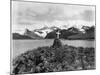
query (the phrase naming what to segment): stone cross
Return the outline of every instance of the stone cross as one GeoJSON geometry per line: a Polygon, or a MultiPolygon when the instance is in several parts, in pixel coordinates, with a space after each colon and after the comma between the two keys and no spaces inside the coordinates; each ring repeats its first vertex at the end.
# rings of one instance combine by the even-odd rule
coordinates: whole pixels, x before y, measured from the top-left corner
{"type": "Polygon", "coordinates": [[[58,31],[57,33],[56,31],[57,36],[58,40],[61,33],[58,31]]]}

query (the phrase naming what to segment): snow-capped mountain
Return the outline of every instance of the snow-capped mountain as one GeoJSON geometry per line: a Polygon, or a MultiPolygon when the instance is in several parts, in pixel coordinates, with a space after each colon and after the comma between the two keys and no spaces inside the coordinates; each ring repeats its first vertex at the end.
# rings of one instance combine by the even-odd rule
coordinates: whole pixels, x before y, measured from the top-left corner
{"type": "Polygon", "coordinates": [[[44,27],[40,29],[35,29],[33,32],[38,35],[44,38],[47,34],[57,29],[60,29],[57,27],[53,26],[51,27],[44,27]]]}
{"type": "Polygon", "coordinates": [[[30,37],[34,39],[38,39],[43,38],[41,37],[35,33],[27,29],[25,29],[24,35],[30,37]]]}
{"type": "Polygon", "coordinates": [[[36,30],[31,31],[27,29],[25,31],[25,36],[26,34],[31,37],[32,37],[36,36],[34,37],[40,37],[45,38],[46,37],[48,33],[53,32],[53,31],[58,29],[62,30],[66,30],[74,33],[85,33],[85,29],[88,29],[90,27],[86,26],[82,26],[81,28],[73,27],[69,27],[69,28],[64,25],[63,25],[59,27],[54,26],[50,27],[46,27],[48,26],[38,29],[34,29],[36,30]]]}
{"type": "Polygon", "coordinates": [[[56,30],[60,30],[61,36],[61,38],[69,38],[67,37],[73,35],[74,38],[74,35],[78,34],[78,38],[80,34],[83,38],[83,34],[84,36],[86,33],[86,37],[88,33],[90,34],[91,32],[91,36],[93,36],[95,27],[93,25],[92,27],[86,26],[82,26],[82,28],[80,29],[76,27],[70,27],[68,28],[63,26],[61,27],[51,26],[53,27],[45,27],[38,29],[32,30],[34,31],[27,29],[25,29],[24,34],[20,35],[14,34],[15,38],[27,38],[31,39],[29,38],[36,39],[40,39],[47,38],[47,39],[52,37],[52,38],[56,37],[56,30]]]}
{"type": "MultiPolygon", "coordinates": [[[[65,25],[63,25],[59,27],[54,26],[50,27],[44,27],[40,29],[35,29],[33,32],[38,35],[44,38],[45,38],[47,34],[53,31],[58,29],[63,30],[63,29],[66,30],[71,28],[71,31],[76,31],[74,30],[79,28],[76,27],[68,27],[65,25]]],[[[81,29],[81,28],[78,30],[84,32],[84,29],[81,29]]]]}

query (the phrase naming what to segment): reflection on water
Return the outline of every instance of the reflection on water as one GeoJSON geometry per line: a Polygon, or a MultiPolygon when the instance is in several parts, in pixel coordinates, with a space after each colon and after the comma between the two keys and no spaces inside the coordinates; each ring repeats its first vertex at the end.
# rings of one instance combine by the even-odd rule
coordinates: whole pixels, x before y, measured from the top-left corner
{"type": "MultiPolygon", "coordinates": [[[[28,50],[29,50],[39,47],[45,46],[49,46],[53,44],[53,40],[49,39],[45,39],[47,40],[13,40],[13,51],[12,49],[13,53],[12,51],[13,56],[11,57],[14,57],[28,50]]],[[[60,41],[64,44],[66,44],[77,47],[95,47],[94,42],[94,41],[80,40],[62,40],[60,41]]]]}

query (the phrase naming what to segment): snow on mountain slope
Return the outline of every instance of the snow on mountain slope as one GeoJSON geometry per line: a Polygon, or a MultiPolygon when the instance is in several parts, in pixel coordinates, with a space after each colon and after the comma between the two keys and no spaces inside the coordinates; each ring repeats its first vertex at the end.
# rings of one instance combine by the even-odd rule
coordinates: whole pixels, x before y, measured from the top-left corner
{"type": "Polygon", "coordinates": [[[70,28],[79,29],[79,31],[85,32],[84,31],[84,29],[82,29],[82,25],[80,28],[76,26],[72,27],[66,26],[67,25],[63,25],[59,27],[54,26],[50,27],[44,27],[40,29],[35,29],[33,32],[38,35],[44,38],[45,38],[47,34],[57,29],[62,29],[60,30],[65,29],[66,29],[66,30],[70,28]]]}
{"type": "Polygon", "coordinates": [[[53,30],[47,29],[46,30],[42,30],[34,31],[34,33],[44,38],[47,34],[48,33],[52,31],[53,30]]]}
{"type": "Polygon", "coordinates": [[[44,38],[47,34],[48,33],[53,32],[51,31],[55,30],[59,28],[54,26],[52,27],[42,27],[44,28],[34,30],[34,33],[44,38]]]}
{"type": "Polygon", "coordinates": [[[42,28],[33,30],[33,31],[30,32],[35,35],[35,34],[43,38],[45,38],[47,34],[57,29],[59,29],[64,30],[62,29],[67,30],[71,28],[72,33],[73,32],[79,30],[81,32],[85,33],[85,29],[90,27],[82,25],[79,26],[75,25],[71,27],[70,28],[68,24],[67,26],[65,25],[61,25],[63,26],[58,27],[60,26],[56,26],[48,27],[46,26],[42,28]]]}

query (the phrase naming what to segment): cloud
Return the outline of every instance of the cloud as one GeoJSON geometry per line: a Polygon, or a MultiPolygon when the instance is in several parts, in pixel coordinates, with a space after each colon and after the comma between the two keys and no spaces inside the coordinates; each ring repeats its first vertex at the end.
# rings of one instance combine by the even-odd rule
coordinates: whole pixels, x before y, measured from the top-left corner
{"type": "Polygon", "coordinates": [[[94,11],[90,10],[85,10],[81,15],[83,20],[88,21],[94,21],[95,17],[94,11]]]}
{"type": "MultiPolygon", "coordinates": [[[[31,8],[26,8],[23,12],[22,10],[18,11],[17,15],[18,15],[17,19],[17,23],[19,24],[23,24],[21,23],[26,24],[24,23],[28,24],[30,23],[30,24],[34,22],[35,21],[43,21],[52,22],[56,20],[58,20],[62,17],[59,17],[63,14],[62,9],[61,9],[57,7],[47,7],[49,8],[45,10],[48,10],[41,13],[42,12],[38,12],[31,8]]],[[[41,11],[42,11],[42,10],[41,9],[41,11]]]]}
{"type": "Polygon", "coordinates": [[[93,22],[95,19],[95,11],[91,10],[85,10],[81,12],[78,13],[80,14],[75,14],[69,17],[67,16],[63,17],[63,20],[69,21],[70,20],[75,20],[73,21],[81,20],[89,22],[93,22]]]}
{"type": "Polygon", "coordinates": [[[18,25],[34,25],[40,22],[46,22],[50,23],[56,21],[74,21],[81,20],[89,22],[95,21],[94,20],[95,17],[94,12],[92,9],[88,10],[90,9],[86,10],[88,9],[82,10],[82,11],[78,9],[77,11],[77,9],[75,10],[70,9],[70,10],[62,8],[63,7],[57,6],[52,6],[54,5],[50,6],[52,5],[48,6],[50,5],[46,6],[43,6],[43,4],[41,8],[41,6],[36,7],[38,8],[30,7],[24,7],[24,9],[20,9],[20,6],[17,12],[17,17],[16,21],[18,25]],[[69,14],[71,15],[68,15],[69,14]]]}

